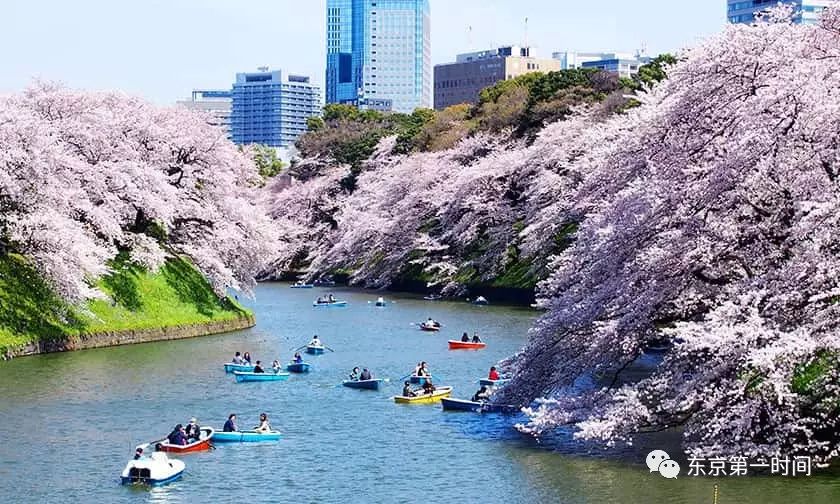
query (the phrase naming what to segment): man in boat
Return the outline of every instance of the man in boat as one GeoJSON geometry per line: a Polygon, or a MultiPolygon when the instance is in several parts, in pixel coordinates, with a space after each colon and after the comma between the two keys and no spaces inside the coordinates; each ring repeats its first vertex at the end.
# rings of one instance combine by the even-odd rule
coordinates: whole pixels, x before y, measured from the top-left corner
{"type": "Polygon", "coordinates": [[[299,364],[303,362],[303,359],[300,353],[299,352],[295,352],[294,356],[293,361],[295,364],[299,364]]]}
{"type": "Polygon", "coordinates": [[[232,361],[233,364],[241,365],[245,362],[241,355],[241,353],[237,351],[232,361]]]}
{"type": "Polygon", "coordinates": [[[257,360],[253,371],[255,373],[263,373],[265,372],[262,366],[261,365],[261,361],[257,360]]]}
{"type": "Polygon", "coordinates": [[[372,375],[368,369],[364,368],[360,376],[360,380],[370,380],[372,379],[372,375]]]}
{"type": "Polygon", "coordinates": [[[472,402],[483,402],[489,399],[489,398],[492,393],[491,389],[486,386],[482,385],[481,387],[472,398],[472,402]]]}
{"type": "Polygon", "coordinates": [[[352,381],[358,381],[359,379],[359,369],[358,367],[354,367],[351,372],[349,379],[352,381]]]}
{"type": "Polygon", "coordinates": [[[179,445],[187,445],[187,437],[184,428],[182,424],[177,424],[173,430],[167,438],[168,444],[179,445]]]}
{"type": "Polygon", "coordinates": [[[331,292],[328,296],[328,302],[330,303],[334,303],[335,301],[334,295],[331,292]]]}
{"type": "Polygon", "coordinates": [[[469,342],[470,340],[469,336],[467,332],[463,332],[461,339],[462,342],[469,342]]]}
{"type": "Polygon", "coordinates": [[[253,429],[259,432],[269,432],[272,430],[270,425],[268,421],[267,413],[260,413],[260,424],[253,429]]]}
{"type": "Polygon", "coordinates": [[[189,422],[185,428],[185,432],[188,440],[196,440],[196,441],[200,439],[200,428],[195,417],[192,417],[189,422]]]}
{"type": "Polygon", "coordinates": [[[425,394],[433,394],[436,389],[436,388],[433,384],[430,378],[426,378],[425,382],[423,385],[423,390],[425,394]]]}
{"type": "Polygon", "coordinates": [[[323,345],[318,336],[319,335],[314,335],[312,339],[308,344],[307,346],[321,347],[323,345]]]}
{"type": "Polygon", "coordinates": [[[223,427],[223,432],[237,432],[238,430],[235,422],[236,420],[236,415],[232,413],[229,416],[223,427]]]}
{"type": "Polygon", "coordinates": [[[481,340],[478,335],[477,332],[475,332],[472,339],[472,343],[480,343],[481,341],[481,340]]]}
{"type": "Polygon", "coordinates": [[[402,391],[402,396],[407,397],[414,397],[417,395],[416,394],[413,389],[412,389],[409,381],[405,381],[404,383],[404,387],[402,391]]]}
{"type": "Polygon", "coordinates": [[[500,379],[500,376],[495,366],[491,366],[488,377],[489,380],[493,380],[495,381],[500,379]]]}

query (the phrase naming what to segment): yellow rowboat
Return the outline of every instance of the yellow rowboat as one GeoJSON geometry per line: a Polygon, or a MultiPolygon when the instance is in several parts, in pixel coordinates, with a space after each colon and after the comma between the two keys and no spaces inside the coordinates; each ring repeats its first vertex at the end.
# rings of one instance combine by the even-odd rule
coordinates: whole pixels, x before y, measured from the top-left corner
{"type": "Polygon", "coordinates": [[[429,394],[419,393],[415,397],[395,396],[393,398],[396,403],[405,404],[431,404],[440,401],[442,398],[451,396],[452,388],[450,385],[445,387],[438,387],[433,393],[429,394]]]}

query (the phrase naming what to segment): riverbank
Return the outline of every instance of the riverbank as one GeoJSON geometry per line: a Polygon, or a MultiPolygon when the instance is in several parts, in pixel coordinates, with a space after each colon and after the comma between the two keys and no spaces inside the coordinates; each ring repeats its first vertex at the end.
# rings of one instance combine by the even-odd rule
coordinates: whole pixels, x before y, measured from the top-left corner
{"type": "Polygon", "coordinates": [[[90,300],[78,307],[62,302],[22,256],[11,254],[0,257],[0,358],[6,359],[18,356],[193,337],[243,329],[255,325],[253,314],[231,298],[219,299],[202,275],[188,262],[179,258],[172,258],[154,274],[122,259],[115,260],[112,273],[96,282],[107,298],[90,300]]]}

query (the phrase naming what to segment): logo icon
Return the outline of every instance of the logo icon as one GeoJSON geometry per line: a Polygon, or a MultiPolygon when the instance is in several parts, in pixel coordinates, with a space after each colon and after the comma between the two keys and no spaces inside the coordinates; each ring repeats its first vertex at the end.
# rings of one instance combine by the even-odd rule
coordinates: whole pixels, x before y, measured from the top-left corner
{"type": "Polygon", "coordinates": [[[651,473],[652,472],[659,472],[661,476],[671,479],[676,479],[680,471],[680,467],[678,463],[670,458],[666,452],[662,450],[653,450],[646,456],[646,463],[651,473]]]}

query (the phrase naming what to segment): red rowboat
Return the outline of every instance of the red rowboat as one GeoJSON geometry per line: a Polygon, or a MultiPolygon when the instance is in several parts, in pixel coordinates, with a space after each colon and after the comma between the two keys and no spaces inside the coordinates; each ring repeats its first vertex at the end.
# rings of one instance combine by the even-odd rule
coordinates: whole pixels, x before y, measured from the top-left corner
{"type": "Polygon", "coordinates": [[[487,343],[481,342],[476,343],[470,342],[465,342],[453,340],[448,340],[449,349],[480,349],[485,347],[487,343]]]}
{"type": "Polygon", "coordinates": [[[179,445],[171,444],[165,441],[161,443],[162,450],[166,452],[179,453],[185,453],[211,450],[211,440],[214,433],[214,429],[207,427],[200,427],[200,439],[185,445],[179,445]]]}

